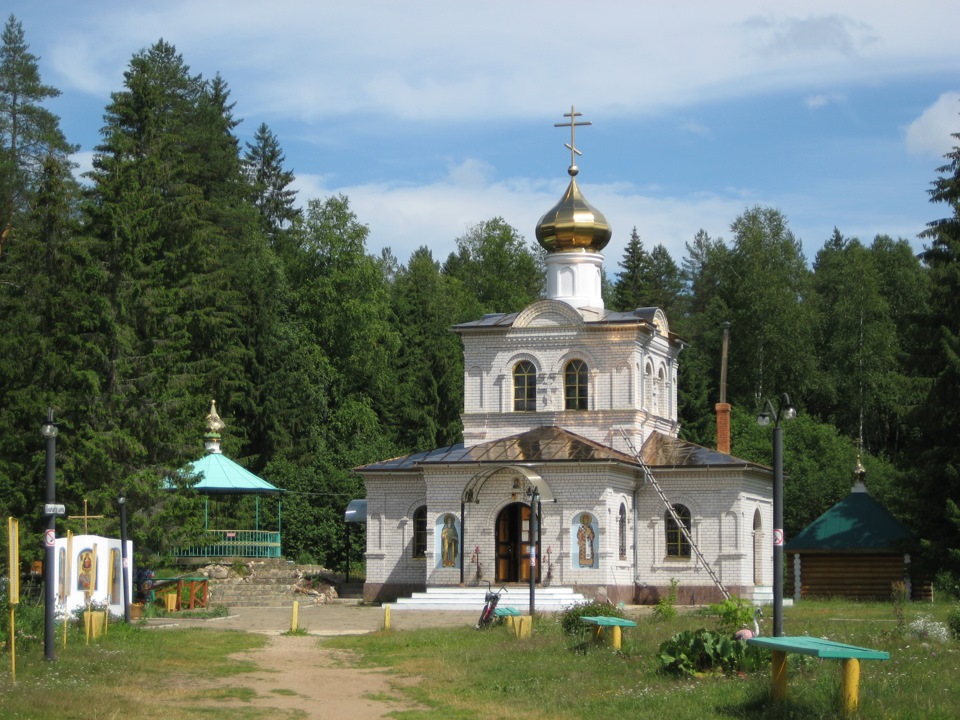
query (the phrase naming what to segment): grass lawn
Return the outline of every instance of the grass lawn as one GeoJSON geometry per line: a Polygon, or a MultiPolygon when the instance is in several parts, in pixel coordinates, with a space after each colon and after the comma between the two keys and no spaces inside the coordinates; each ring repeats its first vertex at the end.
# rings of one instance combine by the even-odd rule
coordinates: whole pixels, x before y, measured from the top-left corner
{"type": "MultiPolygon", "coordinates": [[[[658,672],[657,650],[660,643],[679,630],[716,626],[714,617],[689,612],[665,623],[640,617],[637,628],[626,630],[621,653],[563,635],[555,618],[537,617],[533,639],[519,642],[505,627],[482,633],[470,628],[381,633],[328,640],[325,644],[360,651],[366,664],[393,667],[399,673],[421,677],[421,682],[405,691],[432,710],[403,712],[396,717],[411,720],[422,717],[559,719],[568,718],[652,718],[668,720],[715,718],[839,718],[840,662],[793,656],[789,658],[788,704],[774,708],[768,701],[770,684],[769,671],[749,676],[666,677],[658,672]]],[[[862,661],[860,718],[946,719],[960,717],[960,642],[922,639],[910,633],[909,624],[922,613],[942,621],[951,607],[947,605],[911,605],[906,608],[905,633],[898,633],[893,605],[806,601],[785,609],[785,635],[809,634],[890,652],[889,662],[862,661]]]]}
{"type": "Polygon", "coordinates": [[[228,659],[229,654],[262,646],[267,638],[247,633],[198,630],[153,630],[117,623],[109,627],[107,635],[87,644],[78,627],[71,632],[66,649],[62,646],[62,625],[57,625],[58,637],[55,662],[45,662],[42,644],[17,642],[16,685],[11,681],[9,652],[0,654],[0,717],[4,720],[109,720],[152,718],[168,720],[195,720],[199,717],[221,720],[262,717],[242,715],[208,705],[199,708],[200,701],[223,696],[219,684],[228,686],[233,693],[242,693],[242,674],[253,669],[253,664],[228,659]]]}
{"type": "MultiPolygon", "coordinates": [[[[838,718],[840,663],[790,656],[787,705],[776,707],[769,705],[769,671],[743,676],[666,677],[658,672],[657,652],[660,643],[682,629],[715,628],[716,618],[700,613],[683,613],[675,619],[660,623],[649,617],[638,618],[638,627],[626,630],[620,653],[562,633],[557,617],[537,617],[533,638],[519,642],[504,626],[480,633],[471,627],[384,632],[322,640],[325,646],[355,650],[364,665],[390,668],[399,675],[420,678],[417,684],[400,683],[399,690],[430,710],[405,711],[394,716],[406,720],[438,716],[447,720],[604,718],[673,720],[713,718],[838,718]]],[[[211,699],[245,697],[243,674],[254,667],[227,656],[264,645],[264,636],[215,630],[153,630],[116,623],[105,637],[87,645],[75,629],[65,651],[58,642],[56,663],[44,663],[42,644],[17,645],[17,684],[11,682],[8,653],[0,654],[0,718],[7,720],[112,720],[124,718],[271,720],[256,710],[218,709],[211,699]]],[[[904,622],[898,624],[893,604],[806,601],[785,609],[785,633],[791,635],[808,634],[891,652],[889,662],[862,662],[860,717],[934,720],[960,717],[960,642],[917,637],[909,627],[922,614],[942,622],[952,607],[942,604],[906,605],[904,622]]]]}

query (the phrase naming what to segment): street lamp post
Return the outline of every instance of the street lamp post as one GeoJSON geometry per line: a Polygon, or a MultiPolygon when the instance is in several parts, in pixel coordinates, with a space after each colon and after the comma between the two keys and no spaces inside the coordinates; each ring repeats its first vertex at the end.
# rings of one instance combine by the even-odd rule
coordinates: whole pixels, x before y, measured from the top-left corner
{"type": "Polygon", "coordinates": [[[44,594],[45,614],[44,653],[45,660],[52,661],[56,659],[55,647],[55,539],[57,510],[55,500],[56,439],[59,431],[54,420],[54,410],[48,407],[48,415],[40,430],[42,437],[46,439],[45,503],[44,512],[47,517],[47,527],[45,535],[44,594]]]}
{"type": "Polygon", "coordinates": [[[529,613],[532,617],[535,612],[535,593],[537,566],[537,543],[539,531],[538,524],[539,507],[540,497],[538,488],[535,485],[532,490],[530,507],[531,511],[530,519],[530,535],[529,556],[530,560],[529,575],[529,613]]]}
{"type": "Polygon", "coordinates": [[[126,499],[121,492],[118,500],[120,515],[122,574],[124,611],[124,619],[127,624],[131,623],[130,608],[129,567],[128,551],[127,548],[126,499]]]}
{"type": "Polygon", "coordinates": [[[783,519],[783,445],[781,420],[793,420],[797,413],[787,394],[783,394],[775,407],[769,400],[765,401],[765,406],[758,416],[758,424],[765,427],[774,422],[773,439],[773,463],[774,469],[773,508],[773,636],[778,637],[783,636],[783,554],[784,542],[783,519]]]}

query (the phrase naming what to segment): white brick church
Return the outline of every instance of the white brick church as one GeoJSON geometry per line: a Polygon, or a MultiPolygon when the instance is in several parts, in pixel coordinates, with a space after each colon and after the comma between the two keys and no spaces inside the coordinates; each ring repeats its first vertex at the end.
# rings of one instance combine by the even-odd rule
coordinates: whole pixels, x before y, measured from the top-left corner
{"type": "MultiPolygon", "coordinates": [[[[571,162],[569,187],[560,202],[541,218],[535,234],[546,251],[547,297],[516,313],[491,315],[454,327],[464,345],[464,443],[357,467],[365,482],[367,498],[366,601],[385,602],[430,588],[530,582],[532,546],[538,585],[571,587],[585,595],[630,603],[653,603],[677,580],[679,603],[713,602],[722,596],[696,552],[697,548],[728,591],[749,599],[767,592],[772,582],[772,481],[769,469],[678,439],[677,400],[678,357],[683,347],[660,308],[644,308],[629,312],[605,311],[601,293],[602,250],[612,235],[604,216],[585,200],[576,182],[577,166],[571,162]],[[696,547],[692,548],[635,458],[637,447],[696,547]],[[539,531],[531,538],[531,503],[539,513],[539,531]]],[[[572,162],[578,113],[570,112],[572,162]]],[[[728,429],[728,416],[720,416],[718,426],[728,429]]]]}

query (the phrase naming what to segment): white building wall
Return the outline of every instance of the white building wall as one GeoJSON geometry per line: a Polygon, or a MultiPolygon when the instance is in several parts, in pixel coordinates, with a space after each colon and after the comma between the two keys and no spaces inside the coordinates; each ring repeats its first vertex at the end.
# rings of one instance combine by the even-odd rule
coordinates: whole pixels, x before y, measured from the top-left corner
{"type": "Polygon", "coordinates": [[[585,323],[579,314],[557,301],[541,301],[522,313],[512,327],[462,331],[465,370],[464,441],[469,446],[524,432],[535,427],[555,425],[620,450],[628,449],[613,426],[623,426],[638,449],[653,430],[675,436],[677,432],[677,348],[668,338],[639,323],[622,325],[585,323]],[[574,358],[586,362],[589,374],[588,411],[565,411],[565,365],[574,358]],[[533,412],[513,412],[513,369],[525,359],[537,368],[537,410],[533,412]],[[645,379],[643,368],[653,367],[653,379],[645,379]]]}

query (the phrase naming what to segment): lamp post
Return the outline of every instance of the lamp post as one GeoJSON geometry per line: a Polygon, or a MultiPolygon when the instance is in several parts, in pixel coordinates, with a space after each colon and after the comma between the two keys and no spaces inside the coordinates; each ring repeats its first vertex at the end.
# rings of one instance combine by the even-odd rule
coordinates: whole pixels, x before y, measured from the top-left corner
{"type": "Polygon", "coordinates": [[[57,509],[55,502],[55,478],[57,425],[54,421],[54,410],[48,407],[48,415],[40,430],[41,435],[46,441],[45,502],[44,513],[47,517],[47,526],[45,538],[44,587],[45,622],[44,643],[44,656],[47,661],[55,661],[55,540],[57,509]]]}
{"type": "Polygon", "coordinates": [[[123,586],[124,619],[127,624],[131,623],[130,608],[129,567],[128,551],[127,548],[126,499],[122,493],[118,496],[118,503],[120,511],[121,537],[122,580],[123,586]]]}
{"type": "Polygon", "coordinates": [[[774,473],[773,506],[773,636],[778,637],[783,636],[783,551],[784,543],[783,520],[783,445],[781,420],[792,420],[798,415],[787,394],[783,394],[775,407],[769,400],[765,401],[765,407],[758,415],[758,424],[764,427],[774,422],[773,441],[773,459],[774,473]]]}
{"type": "Polygon", "coordinates": [[[539,531],[538,525],[539,513],[539,505],[540,497],[538,488],[535,485],[532,489],[530,506],[531,512],[530,519],[530,535],[529,556],[530,560],[529,575],[529,613],[532,617],[535,612],[535,594],[537,567],[537,543],[539,531]]]}

